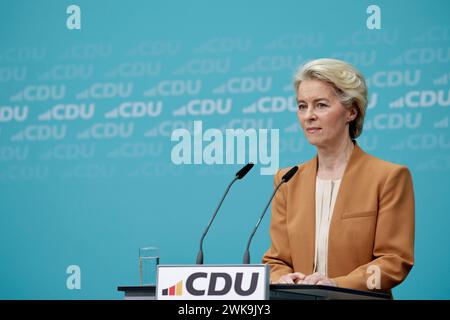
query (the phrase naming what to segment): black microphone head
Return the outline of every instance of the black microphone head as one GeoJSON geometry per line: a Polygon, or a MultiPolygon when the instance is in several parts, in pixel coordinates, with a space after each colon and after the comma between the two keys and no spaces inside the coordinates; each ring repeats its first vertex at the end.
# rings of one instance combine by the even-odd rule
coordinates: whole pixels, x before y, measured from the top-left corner
{"type": "Polygon", "coordinates": [[[295,166],[289,170],[282,178],[282,181],[286,182],[285,183],[289,181],[295,174],[298,170],[298,166],[295,166]]]}
{"type": "Polygon", "coordinates": [[[239,179],[241,179],[251,170],[254,165],[253,163],[249,163],[246,165],[236,173],[236,177],[239,179]]]}

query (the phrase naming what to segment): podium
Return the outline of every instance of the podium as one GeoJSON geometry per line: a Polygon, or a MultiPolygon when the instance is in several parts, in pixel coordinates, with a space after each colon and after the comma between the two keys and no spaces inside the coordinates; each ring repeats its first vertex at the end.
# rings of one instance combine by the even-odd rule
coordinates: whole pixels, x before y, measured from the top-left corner
{"type": "MultiPolygon", "coordinates": [[[[269,300],[389,300],[393,298],[387,293],[368,291],[354,290],[352,289],[318,285],[297,285],[275,284],[270,284],[269,300]]],[[[156,286],[119,286],[116,290],[123,292],[125,300],[156,300],[156,286]]]]}
{"type": "Polygon", "coordinates": [[[331,286],[315,285],[300,285],[278,284],[270,284],[270,300],[390,300],[393,298],[389,294],[380,292],[356,290],[345,288],[340,288],[331,286]]]}

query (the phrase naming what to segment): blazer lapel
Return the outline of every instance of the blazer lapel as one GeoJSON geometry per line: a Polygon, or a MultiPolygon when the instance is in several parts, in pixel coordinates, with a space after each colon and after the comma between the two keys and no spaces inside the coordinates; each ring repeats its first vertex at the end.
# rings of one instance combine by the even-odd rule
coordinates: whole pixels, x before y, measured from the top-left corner
{"type": "Polygon", "coordinates": [[[306,274],[311,274],[314,268],[315,246],[315,195],[317,168],[317,154],[314,158],[301,166],[301,170],[295,180],[295,184],[292,185],[293,190],[288,195],[293,198],[289,201],[293,207],[288,218],[288,223],[290,226],[289,231],[292,247],[292,260],[297,262],[295,269],[306,274]]]}
{"type": "Polygon", "coordinates": [[[328,247],[328,256],[327,260],[328,272],[328,277],[333,277],[335,273],[335,268],[336,266],[334,262],[335,258],[335,254],[340,254],[337,252],[332,252],[330,244],[337,244],[339,241],[339,235],[337,230],[343,230],[340,228],[341,220],[343,214],[347,208],[346,207],[351,199],[351,195],[352,185],[358,176],[358,164],[364,153],[356,143],[350,158],[346,166],[338,192],[329,228],[328,247]]]}

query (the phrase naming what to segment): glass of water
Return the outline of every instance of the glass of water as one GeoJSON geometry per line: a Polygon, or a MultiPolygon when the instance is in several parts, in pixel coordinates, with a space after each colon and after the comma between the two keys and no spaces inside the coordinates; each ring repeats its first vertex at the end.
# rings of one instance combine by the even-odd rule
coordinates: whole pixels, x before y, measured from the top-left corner
{"type": "Polygon", "coordinates": [[[140,284],[141,286],[152,285],[156,285],[157,267],[159,263],[159,249],[156,247],[143,247],[139,249],[139,264],[140,284]]]}

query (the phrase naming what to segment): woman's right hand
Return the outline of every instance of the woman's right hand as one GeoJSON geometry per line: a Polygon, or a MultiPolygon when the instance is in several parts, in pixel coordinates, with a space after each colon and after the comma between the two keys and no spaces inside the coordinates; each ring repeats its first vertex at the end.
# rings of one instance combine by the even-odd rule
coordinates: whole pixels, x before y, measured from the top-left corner
{"type": "Polygon", "coordinates": [[[282,276],[274,283],[277,284],[298,284],[302,282],[306,276],[305,275],[305,274],[298,272],[293,272],[295,273],[290,273],[282,276]]]}

